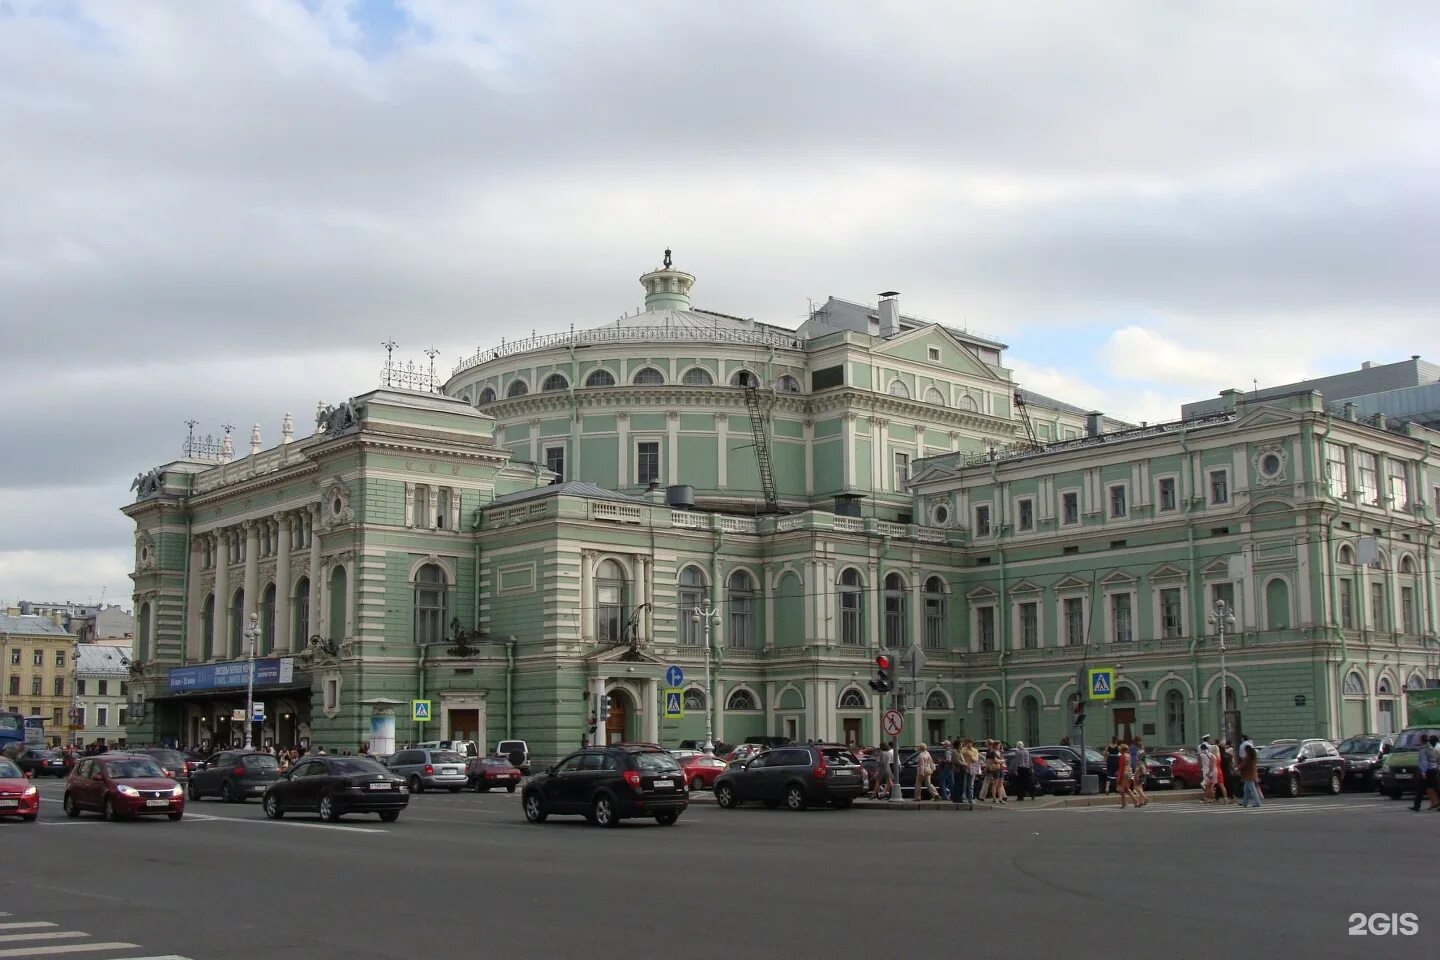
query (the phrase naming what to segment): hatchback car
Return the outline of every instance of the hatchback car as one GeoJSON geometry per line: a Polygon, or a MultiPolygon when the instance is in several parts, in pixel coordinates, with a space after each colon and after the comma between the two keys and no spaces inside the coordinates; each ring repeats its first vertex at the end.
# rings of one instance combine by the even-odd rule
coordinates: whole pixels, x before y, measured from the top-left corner
{"type": "Polygon", "coordinates": [[[493,788],[503,788],[514,794],[522,779],[521,772],[505,757],[474,757],[467,761],[466,770],[470,786],[478,792],[486,792],[493,788]]]}
{"type": "Polygon", "coordinates": [[[693,791],[711,789],[719,775],[727,769],[729,765],[726,761],[713,756],[700,754],[684,756],[677,758],[689,787],[693,791]]]}
{"type": "Polygon", "coordinates": [[[39,798],[38,789],[30,782],[30,778],[15,765],[11,760],[0,758],[0,817],[17,817],[24,821],[33,821],[37,819],[39,810],[39,798]]]}
{"type": "Polygon", "coordinates": [[[740,766],[733,765],[718,776],[714,786],[715,801],[722,808],[731,809],[746,801],[759,801],[768,806],[777,806],[783,802],[790,810],[801,811],[811,804],[826,803],[840,809],[849,807],[857,797],[863,796],[866,788],[866,777],[860,762],[847,746],[832,744],[807,744],[778,747],[761,754],[740,766]]]}
{"type": "Polygon", "coordinates": [[[188,784],[188,798],[194,802],[208,796],[217,796],[226,802],[240,803],[253,796],[257,797],[264,794],[269,785],[281,777],[277,758],[267,753],[241,750],[223,752],[214,756],[206,767],[191,774],[188,784]]]}
{"type": "Polygon", "coordinates": [[[399,750],[389,759],[388,766],[391,772],[407,781],[410,793],[422,793],[427,789],[444,789],[456,794],[470,783],[465,758],[453,751],[434,749],[412,749],[399,750]]]}
{"type": "Polygon", "coordinates": [[[1277,741],[1261,749],[1258,758],[1258,776],[1267,796],[1272,792],[1295,797],[1306,788],[1323,789],[1332,794],[1339,794],[1343,786],[1344,776],[1344,762],[1333,744],[1321,739],[1277,741]]]}
{"type": "Polygon", "coordinates": [[[164,815],[174,822],[182,819],[185,801],[183,789],[148,756],[116,753],[84,758],[76,766],[66,783],[63,804],[67,817],[76,818],[85,810],[99,812],[108,821],[139,816],[164,815]]]}
{"type": "Polygon", "coordinates": [[[371,758],[359,757],[305,756],[265,790],[262,802],[266,817],[279,820],[288,812],[304,811],[318,813],[323,821],[334,822],[347,813],[376,813],[382,821],[394,822],[408,804],[408,793],[404,780],[371,758]]]}
{"type": "Polygon", "coordinates": [[[549,770],[526,782],[521,801],[527,821],[542,824],[550,815],[581,815],[601,826],[616,827],[625,819],[652,817],[663,826],[673,825],[689,803],[682,770],[675,758],[661,748],[646,744],[615,744],[610,746],[586,748],[565,758],[549,770]]]}

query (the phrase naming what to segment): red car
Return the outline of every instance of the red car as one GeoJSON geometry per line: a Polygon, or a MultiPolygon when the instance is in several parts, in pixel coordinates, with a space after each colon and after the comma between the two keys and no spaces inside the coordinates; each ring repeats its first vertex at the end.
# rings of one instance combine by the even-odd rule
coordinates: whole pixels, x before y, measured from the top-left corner
{"type": "Polygon", "coordinates": [[[184,810],[184,791],[174,779],[169,778],[150,756],[113,753],[81,759],[67,780],[63,803],[66,814],[74,819],[84,810],[98,811],[107,821],[138,816],[165,815],[172,821],[181,820],[184,810]]]}
{"type": "Polygon", "coordinates": [[[713,788],[716,778],[730,766],[725,760],[701,754],[697,756],[686,756],[678,759],[687,783],[692,791],[713,788]]]}
{"type": "Polygon", "coordinates": [[[0,817],[17,817],[30,823],[37,819],[39,810],[39,797],[37,788],[29,782],[29,775],[24,773],[9,759],[0,758],[0,817]]]}
{"type": "Polygon", "coordinates": [[[1174,784],[1188,788],[1195,788],[1201,785],[1202,775],[1199,757],[1197,753],[1187,748],[1155,750],[1149,754],[1151,758],[1170,761],[1174,784]]]}
{"type": "Polygon", "coordinates": [[[470,758],[466,766],[466,772],[469,778],[468,785],[478,792],[485,792],[493,788],[504,788],[513,794],[522,780],[522,773],[507,757],[499,756],[470,758]]]}

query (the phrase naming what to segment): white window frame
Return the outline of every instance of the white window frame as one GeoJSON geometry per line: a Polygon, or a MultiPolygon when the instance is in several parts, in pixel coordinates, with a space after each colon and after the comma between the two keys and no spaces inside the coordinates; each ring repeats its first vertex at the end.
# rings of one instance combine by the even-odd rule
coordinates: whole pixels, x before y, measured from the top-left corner
{"type": "Polygon", "coordinates": [[[1396,458],[1386,457],[1385,474],[1386,494],[1390,501],[1390,508],[1399,510],[1407,508],[1410,498],[1409,466],[1407,462],[1396,458]],[[1397,466],[1400,471],[1398,475],[1392,472],[1397,466]],[[1397,496],[1397,481],[1399,488],[1397,496]]]}
{"type": "Polygon", "coordinates": [[[985,502],[972,505],[972,529],[976,538],[993,536],[995,529],[993,502],[985,502]],[[981,531],[980,516],[983,509],[986,518],[985,529],[981,531]]]}
{"type": "Polygon", "coordinates": [[[1124,589],[1107,590],[1105,594],[1106,612],[1106,642],[1112,644],[1130,644],[1136,642],[1136,592],[1134,586],[1131,585],[1124,589]],[[1116,615],[1116,598],[1123,596],[1129,599],[1129,611],[1128,638],[1122,641],[1117,638],[1116,633],[1117,620],[1116,615]]]}
{"type": "Polygon", "coordinates": [[[1131,505],[1129,483],[1124,482],[1106,484],[1106,501],[1105,508],[1107,520],[1121,520],[1128,519],[1130,515],[1129,511],[1131,505]],[[1114,493],[1115,489],[1121,489],[1123,497],[1125,510],[1121,513],[1115,513],[1114,508],[1114,493]]]}
{"type": "Polygon", "coordinates": [[[656,474],[653,480],[662,484],[665,482],[664,469],[664,447],[663,438],[659,436],[642,436],[633,436],[632,468],[635,485],[645,486],[652,481],[641,479],[640,460],[642,446],[646,444],[654,444],[656,448],[656,474]]]}
{"type": "Polygon", "coordinates": [[[1350,448],[1343,444],[1330,442],[1325,442],[1322,452],[1325,482],[1330,495],[1337,499],[1347,499],[1350,493],[1350,448]],[[1331,453],[1339,453],[1338,459],[1331,453]],[[1335,469],[1338,465],[1338,477],[1335,469]]]}
{"type": "Polygon", "coordinates": [[[1036,499],[1033,495],[1015,498],[1015,506],[1016,528],[1017,532],[1034,532],[1037,527],[1036,499]],[[1028,505],[1030,513],[1029,524],[1025,525],[1022,520],[1024,505],[1028,505]]]}
{"type": "Polygon", "coordinates": [[[1231,467],[1215,467],[1206,469],[1206,498],[1209,506],[1227,506],[1233,502],[1233,489],[1231,481],[1231,467]],[[1217,474],[1223,476],[1225,499],[1215,499],[1215,478],[1217,474]]]}
{"type": "Polygon", "coordinates": [[[1155,508],[1157,513],[1164,513],[1177,512],[1179,508],[1179,495],[1180,489],[1179,478],[1177,474],[1163,474],[1155,477],[1155,508]],[[1162,494],[1163,484],[1168,481],[1172,486],[1172,502],[1170,506],[1165,506],[1162,494]]]}
{"type": "Polygon", "coordinates": [[[1380,462],[1380,454],[1368,451],[1356,450],[1356,486],[1360,504],[1375,506],[1379,505],[1382,492],[1380,486],[1381,471],[1380,462]],[[1365,483],[1365,458],[1369,458],[1373,466],[1371,485],[1367,487],[1365,483]]]}
{"type": "Polygon", "coordinates": [[[1000,640],[999,633],[998,600],[988,597],[983,602],[970,605],[971,631],[971,651],[977,653],[998,652],[1000,640]],[[981,643],[982,635],[980,628],[982,610],[990,610],[992,628],[991,649],[987,651],[981,643]]]}
{"type": "Polygon", "coordinates": [[[1084,645],[1089,612],[1088,607],[1088,597],[1082,593],[1062,593],[1057,598],[1057,643],[1062,646],[1080,646],[1084,645]],[[1067,606],[1072,601],[1078,601],[1080,605],[1080,629],[1078,638],[1072,638],[1069,630],[1070,624],[1067,606]]]}
{"type": "Polygon", "coordinates": [[[942,359],[940,347],[932,345],[927,345],[927,357],[930,362],[939,363],[942,359]]]}
{"type": "Polygon", "coordinates": [[[911,456],[909,452],[892,449],[892,476],[893,492],[902,493],[906,492],[910,472],[911,456]]]}
{"type": "Polygon", "coordinates": [[[1155,639],[1180,639],[1189,636],[1189,626],[1187,590],[1183,582],[1175,581],[1158,583],[1153,588],[1153,622],[1156,628],[1155,639]],[[1163,593],[1169,590],[1177,591],[1179,595],[1179,615],[1178,633],[1167,635],[1164,614],[1163,593]]]}
{"type": "Polygon", "coordinates": [[[559,480],[562,484],[566,480],[567,460],[567,448],[565,444],[547,446],[543,448],[543,456],[547,469],[557,473],[559,480]],[[553,471],[552,462],[551,452],[559,451],[560,471],[553,471]]]}
{"type": "Polygon", "coordinates": [[[1025,594],[1013,601],[1012,628],[1013,650],[1037,650],[1043,648],[1043,606],[1039,595],[1025,594]],[[1035,646],[1024,646],[1024,622],[1021,611],[1027,605],[1033,607],[1035,614],[1035,646]]]}
{"type": "Polygon", "coordinates": [[[1083,516],[1081,490],[1077,488],[1070,488],[1059,491],[1060,500],[1059,505],[1059,526],[1078,526],[1081,522],[1083,516]],[[1075,517],[1072,521],[1065,519],[1065,500],[1066,496],[1073,496],[1075,500],[1075,517]]]}

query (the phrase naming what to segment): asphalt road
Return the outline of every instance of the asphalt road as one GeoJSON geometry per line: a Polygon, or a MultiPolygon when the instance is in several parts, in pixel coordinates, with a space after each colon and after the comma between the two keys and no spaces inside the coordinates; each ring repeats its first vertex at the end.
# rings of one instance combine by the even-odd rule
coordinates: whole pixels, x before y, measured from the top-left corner
{"type": "Polygon", "coordinates": [[[1185,804],[1041,810],[1019,806],[981,813],[691,808],[673,828],[639,820],[608,831],[571,818],[525,824],[515,794],[419,795],[395,825],[359,815],[332,826],[302,815],[266,822],[258,804],[194,803],[183,820],[106,824],[93,815],[68,821],[59,807],[60,781],[45,781],[39,823],[0,822],[0,920],[0,958],[190,958],[194,960],[501,958],[792,958],[908,956],[1211,958],[1231,953],[1317,957],[1434,957],[1440,932],[1440,816],[1369,795],[1272,800],[1260,812],[1185,804]],[[1352,913],[1416,913],[1418,936],[1348,935],[1352,913]]]}

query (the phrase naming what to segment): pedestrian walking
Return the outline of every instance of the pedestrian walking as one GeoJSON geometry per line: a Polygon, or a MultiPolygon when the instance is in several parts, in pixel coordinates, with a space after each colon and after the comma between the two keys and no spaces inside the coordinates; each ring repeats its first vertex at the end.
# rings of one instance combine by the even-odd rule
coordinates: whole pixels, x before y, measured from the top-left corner
{"type": "Polygon", "coordinates": [[[937,767],[938,788],[941,800],[950,801],[954,800],[956,776],[958,761],[958,752],[950,740],[943,740],[938,748],[937,767]]]}
{"type": "Polygon", "coordinates": [[[1018,799],[1023,802],[1027,797],[1033,799],[1035,790],[1034,779],[1033,760],[1023,741],[1017,741],[1015,753],[1016,774],[1018,799]]]}
{"type": "Polygon", "coordinates": [[[887,799],[891,796],[893,789],[893,776],[892,767],[894,756],[892,742],[883,743],[878,753],[879,759],[879,768],[877,772],[876,799],[887,799]]]}
{"type": "Polygon", "coordinates": [[[968,809],[973,810],[975,797],[977,779],[983,775],[983,763],[974,742],[967,737],[963,742],[960,752],[961,774],[962,780],[961,801],[967,804],[968,809]]]}
{"type": "Polygon", "coordinates": [[[1134,804],[1134,797],[1131,787],[1130,752],[1126,743],[1117,744],[1115,785],[1120,799],[1120,805],[1123,810],[1127,805],[1127,801],[1134,804]]]}
{"type": "Polygon", "coordinates": [[[926,744],[920,743],[916,760],[916,782],[914,790],[914,799],[918,801],[925,799],[939,799],[939,794],[932,782],[936,771],[936,763],[926,744]]]}
{"type": "Polygon", "coordinates": [[[1106,765],[1104,775],[1105,782],[1102,788],[1105,793],[1115,792],[1118,788],[1118,777],[1120,746],[1118,738],[1113,736],[1106,750],[1106,765]]]}
{"type": "Polygon", "coordinates": [[[1203,794],[1201,802],[1207,803],[1213,802],[1216,791],[1217,766],[1215,752],[1211,750],[1211,745],[1206,738],[1198,746],[1202,777],[1203,794]]]}
{"type": "Polygon", "coordinates": [[[1135,737],[1131,746],[1132,772],[1132,791],[1138,806],[1147,805],[1149,801],[1145,791],[1147,775],[1147,755],[1144,749],[1142,737],[1135,737]]]}
{"type": "Polygon", "coordinates": [[[1236,768],[1236,756],[1233,748],[1229,741],[1222,741],[1219,750],[1219,760],[1220,772],[1217,778],[1217,795],[1223,794],[1226,803],[1233,804],[1237,802],[1237,795],[1241,790],[1236,768]]]}
{"type": "Polygon", "coordinates": [[[1243,746],[1239,770],[1243,786],[1244,795],[1240,805],[1247,808],[1258,808],[1263,804],[1259,790],[1258,759],[1253,744],[1247,743],[1243,746]]]}
{"type": "Polygon", "coordinates": [[[1418,765],[1416,781],[1416,790],[1412,810],[1418,812],[1421,808],[1422,799],[1428,796],[1430,800],[1429,808],[1433,810],[1440,806],[1440,799],[1437,799],[1437,758],[1437,743],[1440,739],[1434,736],[1427,738],[1421,736],[1418,748],[1418,765]]]}

